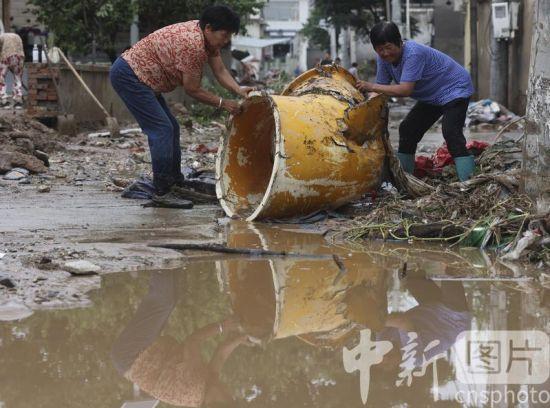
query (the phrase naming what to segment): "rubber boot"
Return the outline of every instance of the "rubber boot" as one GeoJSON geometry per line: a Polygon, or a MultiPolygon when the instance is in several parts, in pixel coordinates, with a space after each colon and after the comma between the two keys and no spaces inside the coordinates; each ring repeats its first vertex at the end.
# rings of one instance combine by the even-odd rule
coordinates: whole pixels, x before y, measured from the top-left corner
{"type": "Polygon", "coordinates": [[[415,155],[413,154],[399,153],[398,151],[397,155],[400,162],[401,166],[406,173],[412,174],[414,170],[415,166],[415,155]]]}
{"type": "Polygon", "coordinates": [[[475,167],[475,162],[473,156],[465,156],[461,157],[456,157],[454,158],[457,174],[460,181],[465,181],[469,179],[472,175],[474,171],[475,167]]]}

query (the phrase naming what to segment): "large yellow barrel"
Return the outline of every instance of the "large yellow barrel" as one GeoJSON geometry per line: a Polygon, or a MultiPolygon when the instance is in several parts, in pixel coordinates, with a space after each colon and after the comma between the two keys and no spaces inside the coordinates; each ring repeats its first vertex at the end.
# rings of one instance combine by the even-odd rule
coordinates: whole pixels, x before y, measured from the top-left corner
{"type": "Polygon", "coordinates": [[[254,92],[244,101],[242,113],[233,117],[227,134],[222,136],[216,167],[217,179],[217,194],[221,204],[228,216],[252,220],[270,218],[283,218],[308,214],[318,210],[336,208],[355,199],[379,186],[385,153],[382,140],[387,124],[385,113],[386,98],[380,95],[367,99],[354,87],[355,78],[344,69],[336,66],[324,66],[306,72],[297,78],[278,96],[254,92]]]}

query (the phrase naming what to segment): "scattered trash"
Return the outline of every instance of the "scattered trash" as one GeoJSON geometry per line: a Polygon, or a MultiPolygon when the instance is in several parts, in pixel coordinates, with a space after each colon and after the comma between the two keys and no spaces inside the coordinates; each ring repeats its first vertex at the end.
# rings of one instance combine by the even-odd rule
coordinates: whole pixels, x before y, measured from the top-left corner
{"type": "Polygon", "coordinates": [[[467,111],[466,126],[476,125],[481,123],[500,124],[505,124],[518,118],[519,117],[502,105],[490,99],[484,99],[479,101],[470,103],[467,111]]]}
{"type": "Polygon", "coordinates": [[[262,390],[256,385],[253,385],[252,387],[244,392],[244,398],[247,402],[251,402],[257,398],[262,394],[262,390]]]}
{"type": "Polygon", "coordinates": [[[145,176],[141,176],[140,178],[136,180],[125,188],[121,195],[123,198],[134,199],[139,199],[150,200],[153,196],[156,190],[151,180],[145,176]]]}
{"type": "Polygon", "coordinates": [[[5,257],[6,253],[0,252],[0,259],[3,259],[5,257]]]}
{"type": "Polygon", "coordinates": [[[51,187],[48,185],[40,185],[37,190],[40,193],[47,193],[51,191],[51,187]]]}
{"type": "Polygon", "coordinates": [[[72,274],[77,275],[86,275],[97,274],[101,269],[100,267],[88,261],[84,260],[80,260],[76,261],[72,261],[64,263],[63,269],[72,274]]]}
{"type": "Polygon", "coordinates": [[[35,150],[34,152],[34,156],[43,162],[45,166],[49,167],[49,158],[48,154],[44,152],[39,150],[35,150]]]}
{"type": "Polygon", "coordinates": [[[0,278],[0,286],[3,286],[10,289],[15,287],[15,285],[11,279],[7,278],[0,278]]]}
{"type": "Polygon", "coordinates": [[[211,143],[207,145],[201,143],[201,144],[192,145],[190,149],[191,151],[202,154],[213,153],[217,153],[218,149],[218,148],[217,144],[211,143]]]}
{"type": "Polygon", "coordinates": [[[30,172],[26,169],[22,168],[14,168],[2,177],[6,180],[10,180],[14,181],[23,179],[27,177],[29,173],[30,172]]]}
{"type": "MultiPolygon", "coordinates": [[[[141,128],[129,128],[119,131],[120,135],[138,134],[143,132],[141,128]]],[[[90,138],[104,137],[108,137],[110,136],[110,132],[106,131],[102,132],[97,132],[89,133],[88,136],[90,138]]]]}
{"type": "MultiPolygon", "coordinates": [[[[550,213],[537,214],[533,200],[519,191],[521,173],[520,161],[514,157],[521,149],[518,141],[504,140],[485,149],[477,160],[483,172],[465,182],[452,182],[443,175],[441,179],[434,178],[429,180],[437,187],[431,193],[415,199],[406,200],[395,194],[390,194],[384,191],[370,207],[353,220],[341,224],[342,234],[351,241],[369,238],[414,241],[441,241],[464,246],[493,247],[505,255],[507,260],[516,260],[525,258],[550,266],[550,252],[548,248],[550,241],[550,213]]],[[[424,163],[429,163],[430,159],[426,158],[424,163]]]]}

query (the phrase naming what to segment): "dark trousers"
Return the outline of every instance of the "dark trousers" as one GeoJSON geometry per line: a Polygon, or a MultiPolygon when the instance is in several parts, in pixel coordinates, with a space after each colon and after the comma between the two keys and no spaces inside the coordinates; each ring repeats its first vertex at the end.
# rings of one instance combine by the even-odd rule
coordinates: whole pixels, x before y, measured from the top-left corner
{"type": "Polygon", "coordinates": [[[454,157],[461,157],[470,155],[466,147],[466,142],[463,131],[469,100],[469,98],[464,99],[456,99],[442,106],[428,104],[423,102],[417,102],[400,125],[399,130],[399,145],[398,152],[406,154],[415,154],[417,145],[428,130],[442,115],[442,132],[450,154],[454,157]]]}
{"type": "Polygon", "coordinates": [[[110,72],[110,79],[113,87],[137,121],[143,131],[147,136],[152,161],[153,175],[153,182],[157,191],[162,194],[168,191],[173,184],[181,178],[181,161],[180,128],[176,119],[171,113],[162,95],[158,95],[148,86],[141,82],[127,62],[123,58],[118,58],[113,65],[110,72]]]}

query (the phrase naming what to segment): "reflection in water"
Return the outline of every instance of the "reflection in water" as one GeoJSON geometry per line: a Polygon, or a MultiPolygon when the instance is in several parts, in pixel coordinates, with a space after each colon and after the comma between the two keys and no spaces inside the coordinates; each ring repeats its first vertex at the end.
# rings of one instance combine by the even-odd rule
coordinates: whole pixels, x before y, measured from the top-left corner
{"type": "MultiPolygon", "coordinates": [[[[473,388],[457,381],[451,357],[458,333],[470,329],[549,329],[548,306],[541,302],[548,292],[539,286],[522,287],[502,286],[489,282],[433,281],[425,276],[442,275],[466,268],[448,260],[451,255],[433,251],[403,258],[398,250],[374,245],[362,251],[328,245],[320,234],[232,222],[227,238],[229,246],[261,248],[311,254],[303,258],[225,258],[214,260],[189,261],[184,270],[104,277],[102,290],[97,293],[94,308],[68,311],[40,312],[21,322],[0,325],[0,407],[122,407],[138,401],[157,406],[298,407],[362,407],[358,373],[348,374],[344,369],[341,350],[357,347],[362,329],[371,329],[375,341],[389,340],[394,347],[381,364],[372,366],[367,406],[463,406],[455,398],[456,392],[473,388]],[[419,351],[437,339],[439,343],[423,357],[442,354],[446,357],[437,361],[440,401],[434,402],[433,375],[429,370],[408,385],[395,386],[409,332],[416,332],[419,351]],[[405,260],[409,271],[404,279],[397,276],[405,260]]],[[[421,355],[417,355],[412,366],[419,367],[421,355]]]]}
{"type": "Polygon", "coordinates": [[[160,335],[178,300],[178,274],[173,271],[152,274],[148,293],[139,306],[136,313],[114,344],[112,355],[113,361],[118,371],[142,390],[162,401],[179,406],[198,407],[206,403],[227,401],[231,399],[229,392],[219,379],[220,372],[225,362],[238,345],[247,342],[247,337],[237,332],[237,325],[231,317],[219,322],[209,324],[196,330],[182,341],[177,340],[171,335],[160,335]],[[210,361],[205,361],[201,354],[201,345],[210,338],[219,336],[225,333],[229,335],[217,347],[210,361]]]}
{"type": "MultiPolygon", "coordinates": [[[[422,358],[431,359],[435,356],[450,349],[457,340],[458,335],[464,331],[469,330],[472,316],[468,309],[463,286],[461,282],[442,282],[440,288],[432,281],[425,278],[405,278],[404,286],[419,304],[406,312],[391,313],[386,321],[385,328],[378,334],[377,339],[391,341],[394,346],[393,350],[397,352],[409,342],[408,337],[409,332],[416,333],[417,350],[425,350],[430,343],[437,341],[436,345],[432,347],[425,353],[416,355],[414,361],[415,367],[420,367],[422,363],[422,358]]],[[[384,359],[384,364],[391,364],[394,359],[392,355],[384,359]]],[[[397,356],[401,362],[401,356],[397,356]]]]}

